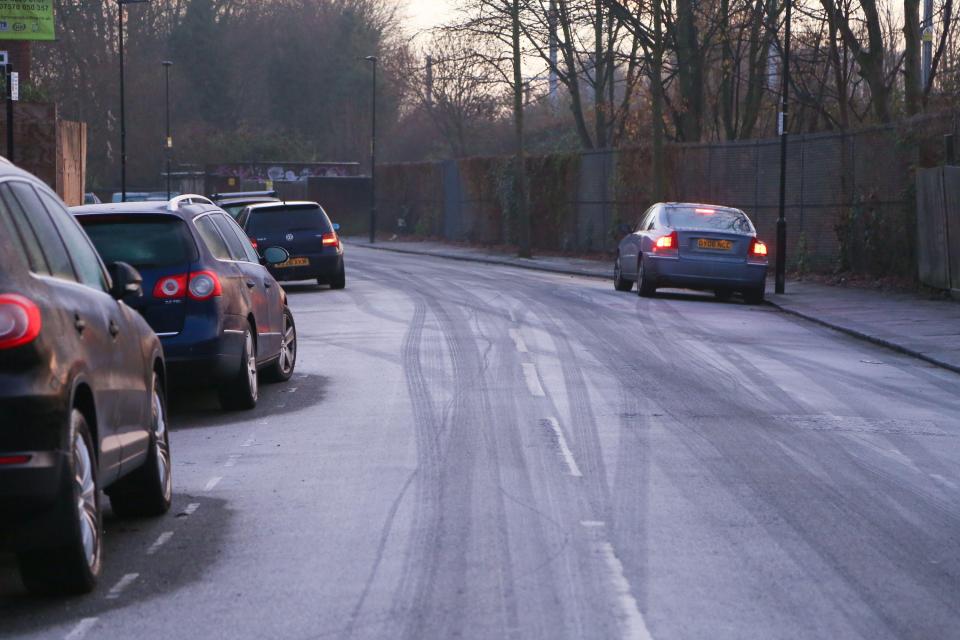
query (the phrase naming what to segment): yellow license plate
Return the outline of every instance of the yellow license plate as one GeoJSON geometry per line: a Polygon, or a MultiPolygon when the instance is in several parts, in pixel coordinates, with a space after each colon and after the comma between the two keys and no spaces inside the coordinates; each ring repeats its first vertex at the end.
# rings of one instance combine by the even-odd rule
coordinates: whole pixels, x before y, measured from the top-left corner
{"type": "Polygon", "coordinates": [[[731,250],[733,245],[732,241],[724,240],[698,239],[697,244],[698,248],[703,249],[720,250],[727,251],[731,250]]]}
{"type": "Polygon", "coordinates": [[[299,267],[304,266],[309,266],[310,262],[308,258],[301,258],[291,258],[287,261],[283,263],[276,265],[278,269],[279,268],[299,267]]]}

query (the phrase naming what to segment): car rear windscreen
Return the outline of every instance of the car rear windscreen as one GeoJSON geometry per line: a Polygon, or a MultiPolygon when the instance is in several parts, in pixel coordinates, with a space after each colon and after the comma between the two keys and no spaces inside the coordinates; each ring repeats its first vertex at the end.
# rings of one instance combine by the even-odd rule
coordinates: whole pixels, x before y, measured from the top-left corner
{"type": "Polygon", "coordinates": [[[735,210],[710,208],[711,207],[670,207],[667,211],[667,217],[668,225],[674,229],[685,229],[708,230],[722,232],[745,233],[753,233],[754,229],[752,224],[744,213],[735,210]]]}
{"type": "Polygon", "coordinates": [[[307,207],[295,207],[273,208],[261,209],[252,211],[247,225],[248,234],[252,236],[263,237],[299,230],[315,230],[320,233],[328,233],[333,230],[324,212],[315,206],[307,207]]]}
{"type": "Polygon", "coordinates": [[[77,217],[106,263],[125,262],[139,269],[168,267],[195,261],[198,257],[195,244],[185,223],[177,217],[140,215],[130,216],[81,216],[77,217]]]}

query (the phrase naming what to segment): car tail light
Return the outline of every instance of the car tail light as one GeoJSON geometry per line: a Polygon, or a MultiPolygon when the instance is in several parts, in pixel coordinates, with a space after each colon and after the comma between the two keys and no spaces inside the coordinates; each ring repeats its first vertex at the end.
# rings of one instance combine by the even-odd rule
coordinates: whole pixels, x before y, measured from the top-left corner
{"type": "Polygon", "coordinates": [[[249,240],[252,246],[255,250],[259,249],[258,245],[258,241],[254,238],[250,237],[249,240]]]}
{"type": "Polygon", "coordinates": [[[675,230],[668,235],[663,236],[657,239],[652,250],[658,254],[664,254],[677,253],[679,246],[678,235],[675,230]]]}
{"type": "Polygon", "coordinates": [[[764,261],[767,260],[768,254],[768,249],[766,244],[753,237],[750,248],[749,255],[751,259],[764,261]]]}
{"type": "Polygon", "coordinates": [[[339,238],[336,232],[331,232],[322,234],[322,246],[326,247],[331,246],[339,248],[340,244],[339,238]]]}
{"type": "Polygon", "coordinates": [[[28,463],[32,459],[32,455],[13,455],[9,456],[0,456],[0,466],[13,465],[20,465],[28,463]]]}
{"type": "Polygon", "coordinates": [[[155,285],[153,293],[153,297],[159,299],[181,299],[187,296],[187,282],[188,278],[186,274],[178,274],[180,275],[167,276],[161,277],[155,285]]]}
{"type": "Polygon", "coordinates": [[[190,275],[189,286],[189,295],[191,299],[201,301],[222,295],[222,289],[220,281],[215,273],[208,271],[194,272],[190,275]]]}
{"type": "Polygon", "coordinates": [[[40,310],[31,300],[16,294],[0,295],[0,349],[9,349],[27,344],[36,339],[41,331],[42,321],[40,310]]]}

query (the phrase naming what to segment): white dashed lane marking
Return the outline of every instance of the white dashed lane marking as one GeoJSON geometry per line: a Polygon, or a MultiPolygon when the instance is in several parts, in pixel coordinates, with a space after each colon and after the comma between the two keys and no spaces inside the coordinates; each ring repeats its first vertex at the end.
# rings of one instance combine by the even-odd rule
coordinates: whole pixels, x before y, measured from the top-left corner
{"type": "Polygon", "coordinates": [[[242,456],[241,454],[231,454],[225,464],[223,465],[227,468],[234,467],[242,456]]]}
{"type": "Polygon", "coordinates": [[[139,577],[139,573],[131,573],[123,576],[118,583],[111,588],[106,597],[108,599],[118,599],[123,592],[139,577]]]}
{"type": "Polygon", "coordinates": [[[65,640],[83,640],[98,621],[97,617],[83,618],[65,637],[65,640]]]}
{"type": "Polygon", "coordinates": [[[223,478],[219,476],[210,479],[204,488],[204,492],[209,492],[215,488],[223,478]]]}
{"type": "Polygon", "coordinates": [[[528,349],[518,329],[511,328],[508,332],[510,337],[513,341],[518,352],[523,353],[528,353],[528,349]]]}
{"type": "Polygon", "coordinates": [[[563,431],[557,419],[550,416],[544,420],[552,429],[555,435],[560,452],[568,468],[569,475],[576,477],[582,477],[582,474],[574,457],[572,452],[569,447],[563,431]]]}
{"type": "Polygon", "coordinates": [[[522,367],[526,383],[531,394],[536,397],[545,397],[545,393],[540,381],[538,373],[535,364],[529,363],[522,363],[522,367]]]}
{"type": "Polygon", "coordinates": [[[165,544],[173,537],[174,533],[173,531],[166,531],[168,532],[161,533],[155,542],[151,545],[147,551],[147,555],[153,555],[165,544]]]}
{"type": "Polygon", "coordinates": [[[189,516],[193,514],[199,509],[200,505],[199,503],[191,503],[183,510],[185,515],[189,516]]]}

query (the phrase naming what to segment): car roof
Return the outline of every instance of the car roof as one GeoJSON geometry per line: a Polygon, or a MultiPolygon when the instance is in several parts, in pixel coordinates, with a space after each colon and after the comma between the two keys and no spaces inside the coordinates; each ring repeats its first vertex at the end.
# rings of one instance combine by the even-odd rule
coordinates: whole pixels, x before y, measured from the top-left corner
{"type": "Polygon", "coordinates": [[[270,196],[248,196],[246,197],[219,198],[215,200],[219,206],[243,204],[274,203],[282,202],[278,198],[270,196]]]}
{"type": "Polygon", "coordinates": [[[301,207],[299,208],[314,207],[322,210],[322,207],[319,203],[311,201],[277,201],[275,202],[269,202],[254,204],[249,207],[252,211],[266,210],[275,208],[278,209],[282,209],[292,207],[301,207]]]}
{"type": "Polygon", "coordinates": [[[734,207],[704,203],[682,202],[666,202],[661,204],[668,208],[678,208],[682,207],[689,208],[706,208],[716,210],[728,211],[740,213],[744,213],[743,211],[735,207],[734,207]]]}
{"type": "Polygon", "coordinates": [[[143,215],[169,215],[191,220],[201,214],[219,210],[217,206],[204,203],[196,204],[181,204],[173,209],[167,201],[142,201],[141,202],[111,203],[84,205],[70,208],[71,213],[78,216],[115,215],[121,214],[130,216],[143,215]]]}

